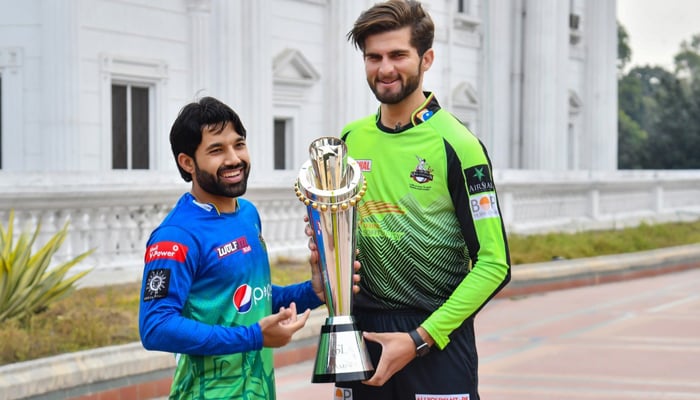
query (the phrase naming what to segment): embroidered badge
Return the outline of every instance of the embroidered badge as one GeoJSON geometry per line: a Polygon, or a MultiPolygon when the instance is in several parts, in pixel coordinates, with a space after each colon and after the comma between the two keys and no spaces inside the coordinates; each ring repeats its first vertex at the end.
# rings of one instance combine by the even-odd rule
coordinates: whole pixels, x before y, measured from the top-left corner
{"type": "Polygon", "coordinates": [[[472,195],[479,193],[495,191],[489,168],[487,164],[482,164],[466,169],[465,174],[467,181],[469,194],[472,195]]]}
{"type": "Polygon", "coordinates": [[[166,297],[168,295],[171,269],[153,269],[148,272],[146,283],[144,288],[143,301],[149,301],[166,297]]]}

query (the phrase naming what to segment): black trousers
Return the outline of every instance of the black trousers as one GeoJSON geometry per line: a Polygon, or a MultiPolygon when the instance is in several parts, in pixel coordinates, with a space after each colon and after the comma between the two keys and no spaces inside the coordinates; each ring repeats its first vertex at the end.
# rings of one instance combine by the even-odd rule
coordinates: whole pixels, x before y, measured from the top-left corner
{"type": "MultiPolygon", "coordinates": [[[[336,384],[335,399],[350,400],[479,400],[478,389],[478,360],[474,335],[474,321],[470,318],[451,334],[449,343],[442,351],[433,345],[428,355],[413,360],[402,370],[398,372],[382,387],[367,386],[359,382],[346,382],[336,384]]],[[[359,310],[355,308],[353,315],[361,331],[382,332],[407,332],[417,327],[428,316],[422,313],[409,311],[374,311],[359,310]]],[[[366,340],[373,366],[377,367],[381,353],[381,345],[366,340]]]]}

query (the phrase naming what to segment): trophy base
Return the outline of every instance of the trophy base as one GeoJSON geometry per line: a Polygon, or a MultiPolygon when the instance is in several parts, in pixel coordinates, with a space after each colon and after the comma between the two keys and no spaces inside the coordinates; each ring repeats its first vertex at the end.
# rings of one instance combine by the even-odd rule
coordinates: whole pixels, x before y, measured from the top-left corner
{"type": "Polygon", "coordinates": [[[328,318],[322,327],[312,379],[312,383],[321,383],[338,382],[359,381],[368,379],[373,375],[374,371],[362,334],[350,316],[342,316],[340,317],[328,318]]]}
{"type": "Polygon", "coordinates": [[[351,373],[333,374],[314,375],[312,378],[312,383],[331,383],[342,382],[359,381],[363,381],[368,379],[373,375],[373,370],[371,371],[367,371],[351,373]]]}

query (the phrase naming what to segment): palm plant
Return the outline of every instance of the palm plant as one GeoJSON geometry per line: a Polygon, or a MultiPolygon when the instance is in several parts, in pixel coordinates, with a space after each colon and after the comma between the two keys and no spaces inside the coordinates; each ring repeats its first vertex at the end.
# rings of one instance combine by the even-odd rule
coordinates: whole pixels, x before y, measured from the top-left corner
{"type": "Polygon", "coordinates": [[[33,234],[22,232],[15,242],[13,233],[14,219],[14,212],[10,210],[7,230],[0,225],[0,322],[10,319],[21,318],[44,309],[50,304],[66,296],[75,290],[75,283],[91,270],[86,270],[65,278],[70,269],[91,254],[93,250],[89,250],[66,262],[49,269],[52,258],[62,245],[68,233],[68,222],[38,250],[32,254],[32,249],[41,229],[41,223],[37,224],[33,234]]]}

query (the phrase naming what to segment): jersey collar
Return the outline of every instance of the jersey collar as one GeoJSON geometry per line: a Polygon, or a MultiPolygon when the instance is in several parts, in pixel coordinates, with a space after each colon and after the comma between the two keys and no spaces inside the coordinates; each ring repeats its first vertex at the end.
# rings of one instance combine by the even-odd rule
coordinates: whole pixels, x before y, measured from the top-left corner
{"type": "Polygon", "coordinates": [[[379,109],[376,116],[376,123],[378,128],[384,132],[391,133],[399,133],[405,131],[426,121],[436,113],[441,108],[433,92],[424,92],[426,99],[417,109],[412,112],[409,124],[398,127],[386,127],[381,122],[381,106],[379,109]]]}

